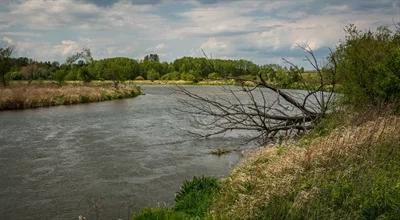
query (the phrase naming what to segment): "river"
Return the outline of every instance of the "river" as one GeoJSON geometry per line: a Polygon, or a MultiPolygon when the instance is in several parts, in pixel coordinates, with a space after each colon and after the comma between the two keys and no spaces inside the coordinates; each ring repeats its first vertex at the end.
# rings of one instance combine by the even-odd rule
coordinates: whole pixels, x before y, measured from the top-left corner
{"type": "MultiPolygon", "coordinates": [[[[220,157],[210,154],[210,150],[220,147],[235,149],[243,145],[243,138],[239,133],[232,136],[222,136],[201,140],[195,139],[186,132],[192,127],[190,115],[175,111],[183,106],[176,100],[180,96],[169,86],[143,86],[145,95],[130,99],[68,106],[62,106],[15,111],[0,112],[0,219],[77,219],[80,214],[92,220],[97,212],[102,219],[129,219],[132,212],[137,211],[143,207],[172,205],[175,193],[184,180],[201,175],[223,177],[227,175],[240,159],[240,152],[234,152],[220,157]]],[[[187,87],[199,94],[225,94],[219,87],[207,86],[187,87]]]]}

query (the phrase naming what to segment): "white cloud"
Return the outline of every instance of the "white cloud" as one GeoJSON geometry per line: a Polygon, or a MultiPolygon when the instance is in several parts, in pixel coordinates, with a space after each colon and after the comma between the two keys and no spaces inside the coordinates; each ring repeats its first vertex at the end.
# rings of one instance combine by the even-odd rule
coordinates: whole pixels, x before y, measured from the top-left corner
{"type": "Polygon", "coordinates": [[[64,40],[60,42],[62,43],[61,44],[55,45],[54,48],[55,50],[64,56],[73,54],[74,53],[78,51],[81,47],[77,42],[69,40],[64,40]]]}
{"type": "Polygon", "coordinates": [[[291,56],[296,44],[307,43],[314,49],[335,45],[344,35],[343,28],[345,24],[353,23],[362,28],[372,28],[384,24],[392,24],[393,19],[396,20],[397,6],[393,0],[393,8],[353,10],[354,2],[324,3],[314,0],[293,1],[289,0],[275,1],[254,0],[232,1],[220,1],[215,4],[202,4],[197,1],[163,1],[159,4],[134,4],[130,1],[122,0],[105,7],[79,0],[20,0],[4,3],[4,8],[0,9],[0,39],[15,45],[20,56],[32,56],[37,59],[46,59],[64,61],[65,57],[83,47],[91,47],[94,57],[101,58],[111,56],[141,56],[145,53],[159,53],[163,58],[171,60],[177,57],[195,51],[200,56],[199,48],[220,57],[235,57],[271,61],[276,60],[279,55],[291,56]],[[186,7],[174,8],[167,4],[180,3],[186,7]],[[163,6],[169,6],[167,11],[163,6]]]}

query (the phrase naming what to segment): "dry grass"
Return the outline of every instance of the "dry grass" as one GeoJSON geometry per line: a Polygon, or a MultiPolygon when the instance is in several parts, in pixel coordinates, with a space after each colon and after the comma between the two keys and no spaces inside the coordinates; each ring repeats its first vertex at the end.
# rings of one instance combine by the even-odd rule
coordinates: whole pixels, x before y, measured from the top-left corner
{"type": "Polygon", "coordinates": [[[122,85],[117,89],[108,84],[90,83],[92,84],[75,84],[69,83],[62,86],[52,83],[43,83],[41,84],[34,84],[30,85],[22,84],[13,84],[5,88],[0,88],[0,110],[19,109],[42,107],[60,105],[68,105],[81,103],[96,102],[114,99],[132,97],[140,94],[140,89],[135,86],[126,84],[122,85]]]}
{"type": "Polygon", "coordinates": [[[318,193],[319,189],[314,187],[298,192],[294,192],[294,187],[305,175],[318,177],[349,160],[353,161],[366,160],[370,157],[369,153],[375,145],[384,142],[391,141],[397,144],[400,140],[400,117],[396,116],[383,116],[373,119],[365,120],[360,124],[351,126],[341,127],[335,130],[328,135],[324,137],[314,139],[306,147],[294,144],[288,144],[281,146],[266,147],[252,153],[248,157],[246,161],[232,172],[231,176],[226,179],[223,185],[221,194],[217,198],[211,212],[214,218],[225,219],[252,219],[260,217],[260,209],[270,203],[275,197],[293,193],[297,194],[291,207],[295,208],[307,204],[318,193]]]}

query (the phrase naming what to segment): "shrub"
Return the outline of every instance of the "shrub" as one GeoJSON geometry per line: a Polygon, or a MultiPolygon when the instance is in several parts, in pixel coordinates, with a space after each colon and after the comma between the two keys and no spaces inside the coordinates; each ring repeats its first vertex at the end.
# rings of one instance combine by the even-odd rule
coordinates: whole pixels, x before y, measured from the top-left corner
{"type": "Polygon", "coordinates": [[[65,74],[64,80],[71,81],[78,80],[78,72],[73,70],[69,70],[66,75],[65,74]]]}
{"type": "Polygon", "coordinates": [[[52,78],[54,79],[52,80],[56,80],[58,83],[62,83],[65,80],[66,76],[68,73],[66,70],[60,69],[55,72],[54,73],[52,78]]]}
{"type": "Polygon", "coordinates": [[[153,69],[152,69],[148,71],[147,74],[147,79],[152,81],[157,80],[160,78],[160,74],[156,71],[153,69]]]}
{"type": "Polygon", "coordinates": [[[216,72],[212,72],[214,73],[211,73],[208,75],[208,79],[213,80],[217,80],[222,78],[221,74],[216,72]]]}
{"type": "Polygon", "coordinates": [[[363,32],[358,30],[353,24],[346,28],[347,35],[344,41],[337,47],[336,54],[338,61],[338,72],[340,80],[343,85],[343,91],[348,102],[352,103],[358,106],[362,106],[366,104],[374,105],[383,102],[390,102],[400,99],[400,31],[393,32],[384,27],[378,28],[375,32],[369,31],[363,32]]]}
{"type": "Polygon", "coordinates": [[[5,77],[6,77],[7,80],[21,80],[25,77],[20,73],[22,72],[14,71],[12,72],[7,73],[5,77]]]}
{"type": "Polygon", "coordinates": [[[180,73],[176,71],[172,72],[166,74],[161,77],[162,80],[179,80],[180,78],[180,73]]]}
{"type": "Polygon", "coordinates": [[[193,75],[189,73],[183,72],[185,73],[182,73],[180,78],[183,80],[188,81],[195,81],[196,79],[197,78],[193,75]]]}

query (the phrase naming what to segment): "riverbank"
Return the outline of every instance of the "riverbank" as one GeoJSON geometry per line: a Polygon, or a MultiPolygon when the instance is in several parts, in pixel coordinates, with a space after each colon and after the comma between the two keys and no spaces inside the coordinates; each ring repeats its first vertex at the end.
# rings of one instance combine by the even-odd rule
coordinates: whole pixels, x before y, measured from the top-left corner
{"type": "MultiPolygon", "coordinates": [[[[126,82],[142,85],[185,85],[208,86],[231,86],[229,85],[239,86],[243,85],[250,86],[255,86],[256,84],[252,81],[242,81],[231,79],[227,80],[204,80],[196,82],[192,81],[176,80],[153,80],[155,81],[147,80],[131,80],[126,82]]],[[[320,84],[319,80],[315,79],[315,75],[314,77],[305,78],[306,84],[300,82],[292,83],[293,84],[283,86],[276,83],[270,82],[268,83],[271,85],[281,89],[293,89],[304,90],[315,89],[319,88],[320,84]]],[[[333,85],[326,85],[322,90],[330,91],[333,85]]],[[[340,85],[335,85],[337,90],[340,91],[340,85]]]]}
{"type": "Polygon", "coordinates": [[[395,219],[399,216],[400,192],[399,182],[400,176],[400,117],[392,114],[371,116],[371,112],[367,114],[344,116],[340,119],[329,119],[318,128],[297,142],[265,147],[250,154],[227,178],[222,180],[217,184],[210,184],[203,180],[202,187],[194,187],[184,192],[188,198],[183,200],[178,198],[176,207],[168,208],[145,209],[135,218],[142,219],[162,216],[158,219],[183,219],[198,216],[202,219],[361,219],[365,218],[372,219],[380,218],[395,219]],[[205,191],[207,196],[200,197],[205,191]],[[195,203],[193,195],[198,198],[195,203]]]}
{"type": "Polygon", "coordinates": [[[0,88],[0,110],[7,110],[22,109],[63,105],[69,105],[83,103],[95,102],[134,97],[141,94],[140,88],[134,84],[126,83],[119,84],[117,88],[113,87],[112,83],[106,82],[102,83],[98,82],[89,83],[77,82],[64,83],[62,86],[53,82],[36,82],[29,84],[22,82],[15,82],[4,88],[0,88]]]}

